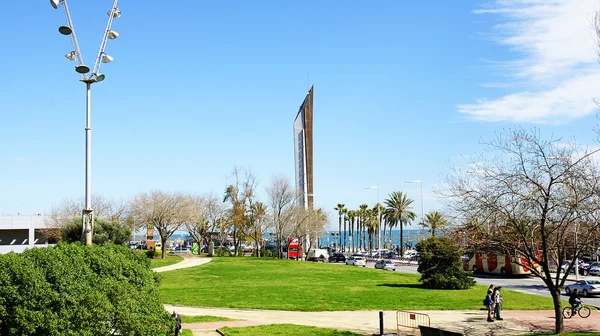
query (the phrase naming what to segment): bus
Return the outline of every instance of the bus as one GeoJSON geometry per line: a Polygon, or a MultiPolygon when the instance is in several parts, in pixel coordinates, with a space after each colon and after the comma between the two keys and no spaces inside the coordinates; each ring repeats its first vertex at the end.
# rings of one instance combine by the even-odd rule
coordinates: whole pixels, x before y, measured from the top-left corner
{"type": "Polygon", "coordinates": [[[296,260],[302,257],[302,253],[303,253],[301,244],[298,239],[290,240],[288,237],[288,258],[291,259],[296,259],[296,260]]]}
{"type": "MultiPolygon", "coordinates": [[[[515,255],[512,256],[494,253],[476,252],[469,254],[467,258],[464,262],[464,269],[468,271],[473,271],[473,273],[477,273],[498,274],[503,276],[518,275],[527,275],[531,274],[531,268],[539,269],[539,265],[535,262],[532,266],[524,255],[515,250],[515,255]],[[516,264],[517,260],[520,264],[516,264]]],[[[537,253],[538,260],[540,258],[539,249],[537,253]]]]}

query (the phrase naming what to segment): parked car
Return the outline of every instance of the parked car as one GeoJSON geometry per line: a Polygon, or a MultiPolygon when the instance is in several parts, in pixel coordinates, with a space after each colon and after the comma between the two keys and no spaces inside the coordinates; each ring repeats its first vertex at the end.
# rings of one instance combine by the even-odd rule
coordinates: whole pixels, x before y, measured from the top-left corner
{"type": "Polygon", "coordinates": [[[574,289],[578,289],[579,293],[584,297],[588,297],[591,295],[595,295],[600,294],[600,281],[596,280],[580,280],[573,284],[570,284],[565,287],[565,293],[569,296],[574,289]]]}
{"type": "Polygon", "coordinates": [[[180,248],[174,249],[169,252],[169,254],[178,254],[191,253],[191,249],[188,247],[183,247],[185,248],[180,248]]]}
{"type": "Polygon", "coordinates": [[[354,256],[350,256],[352,257],[347,258],[345,263],[347,264],[345,265],[361,266],[366,267],[366,258],[362,257],[354,256]]]}
{"type": "Polygon", "coordinates": [[[391,260],[387,260],[381,259],[382,260],[378,260],[375,264],[375,268],[378,269],[388,270],[395,271],[396,267],[395,263],[391,260]]]}
{"type": "Polygon", "coordinates": [[[600,265],[596,266],[592,266],[589,270],[589,275],[596,275],[594,276],[600,275],[600,265]]]}
{"type": "Polygon", "coordinates": [[[336,252],[332,254],[331,254],[328,259],[329,262],[346,262],[346,258],[343,253],[336,252]]]}

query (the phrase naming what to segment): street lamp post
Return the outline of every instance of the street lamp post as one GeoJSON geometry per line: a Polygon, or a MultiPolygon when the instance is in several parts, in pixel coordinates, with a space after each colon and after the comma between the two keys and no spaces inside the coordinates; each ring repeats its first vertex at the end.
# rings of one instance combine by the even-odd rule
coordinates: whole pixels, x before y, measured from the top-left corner
{"type": "Polygon", "coordinates": [[[107,39],[114,39],[118,38],[119,34],[111,29],[113,19],[120,17],[121,11],[116,7],[118,0],[114,0],[110,11],[107,13],[109,17],[100,46],[99,50],[92,69],[84,64],[83,59],[75,33],[67,3],[67,0],[50,0],[51,5],[56,9],[62,5],[67,21],[67,26],[58,27],[61,34],[70,36],[73,50],[65,55],[68,60],[77,62],[75,69],[80,76],[80,81],[86,84],[86,113],[85,136],[85,206],[82,212],[82,232],[84,233],[86,245],[92,245],[92,238],[94,219],[94,213],[91,202],[91,95],[91,84],[103,81],[106,75],[100,73],[100,69],[101,63],[109,63],[114,59],[105,53],[107,39]]]}
{"type": "MultiPolygon", "coordinates": [[[[421,193],[421,216],[421,224],[424,229],[424,212],[423,193],[423,184],[422,180],[408,180],[404,182],[407,183],[420,183],[421,193]]],[[[401,243],[403,243],[402,241],[401,243]]]]}
{"type": "Polygon", "coordinates": [[[365,186],[364,189],[377,189],[378,200],[377,204],[378,214],[377,218],[378,224],[378,251],[379,257],[381,260],[381,230],[380,215],[381,217],[380,210],[380,187],[378,186],[365,186]]]}

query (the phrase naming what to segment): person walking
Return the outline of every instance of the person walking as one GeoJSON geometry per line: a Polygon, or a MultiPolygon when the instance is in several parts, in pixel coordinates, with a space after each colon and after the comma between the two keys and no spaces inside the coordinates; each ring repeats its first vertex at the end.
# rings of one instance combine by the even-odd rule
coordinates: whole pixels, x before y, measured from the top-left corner
{"type": "Polygon", "coordinates": [[[181,331],[182,326],[181,317],[176,311],[173,311],[172,317],[173,316],[175,320],[175,336],[178,336],[181,331]]]}
{"type": "Polygon", "coordinates": [[[501,292],[502,286],[499,286],[495,288],[495,289],[492,296],[494,301],[495,307],[494,306],[495,319],[498,320],[504,320],[501,316],[502,298],[501,292]]]}
{"type": "Polygon", "coordinates": [[[494,317],[494,301],[492,296],[492,292],[493,293],[491,289],[488,289],[487,294],[485,300],[485,304],[487,308],[488,312],[487,321],[490,322],[494,322],[493,315],[494,317]]]}

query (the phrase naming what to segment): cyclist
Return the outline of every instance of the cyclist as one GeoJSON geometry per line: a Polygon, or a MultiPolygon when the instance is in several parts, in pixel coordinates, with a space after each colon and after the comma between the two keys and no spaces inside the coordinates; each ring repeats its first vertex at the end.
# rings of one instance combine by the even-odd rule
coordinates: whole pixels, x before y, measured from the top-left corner
{"type": "Polygon", "coordinates": [[[582,301],[580,297],[579,296],[578,289],[574,289],[572,293],[569,298],[569,303],[571,306],[572,315],[575,315],[577,309],[581,307],[582,301]]]}

